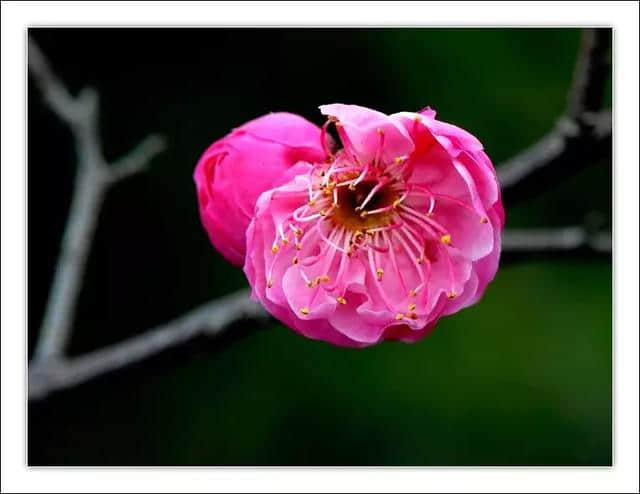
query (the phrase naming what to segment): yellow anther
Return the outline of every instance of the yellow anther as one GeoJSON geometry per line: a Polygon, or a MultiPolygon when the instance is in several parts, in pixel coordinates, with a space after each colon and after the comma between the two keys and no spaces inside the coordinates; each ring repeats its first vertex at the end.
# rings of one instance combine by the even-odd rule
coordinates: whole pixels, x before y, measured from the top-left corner
{"type": "Polygon", "coordinates": [[[457,295],[455,291],[451,291],[447,293],[447,297],[450,299],[454,299],[457,295]]]}
{"type": "Polygon", "coordinates": [[[417,293],[415,290],[411,289],[410,291],[409,289],[408,295],[411,297],[415,297],[417,293]]]}
{"type": "Polygon", "coordinates": [[[320,216],[325,217],[327,213],[325,210],[322,210],[319,212],[320,216]]]}
{"type": "Polygon", "coordinates": [[[349,184],[348,189],[352,191],[354,191],[356,187],[353,183],[353,182],[349,184]]]}
{"type": "Polygon", "coordinates": [[[278,252],[279,250],[279,246],[276,244],[274,244],[271,249],[274,254],[278,252]]]}
{"type": "Polygon", "coordinates": [[[450,245],[451,243],[451,236],[450,234],[446,234],[441,237],[441,242],[446,245],[450,245]]]}
{"type": "Polygon", "coordinates": [[[308,205],[310,206],[314,206],[316,203],[315,199],[311,199],[308,201],[308,205]]]}
{"type": "Polygon", "coordinates": [[[368,215],[368,211],[367,210],[363,210],[360,214],[361,219],[362,218],[364,218],[368,215]]]}
{"type": "Polygon", "coordinates": [[[330,280],[329,276],[326,274],[324,274],[320,276],[319,275],[318,280],[321,282],[329,282],[330,280]]]}
{"type": "Polygon", "coordinates": [[[415,312],[412,312],[408,314],[408,317],[414,320],[417,319],[418,316],[417,315],[415,312]]]}
{"type": "Polygon", "coordinates": [[[404,314],[402,313],[397,313],[395,317],[396,320],[402,320],[404,318],[404,314]]]}
{"type": "Polygon", "coordinates": [[[345,298],[341,296],[338,296],[336,299],[339,304],[345,305],[347,302],[345,298]]]}
{"type": "Polygon", "coordinates": [[[306,315],[310,314],[310,309],[308,307],[304,307],[300,309],[300,313],[304,315],[306,315]]]}
{"type": "Polygon", "coordinates": [[[402,163],[405,159],[404,157],[396,157],[394,160],[396,164],[398,164],[402,163]]]}
{"type": "Polygon", "coordinates": [[[296,228],[294,231],[294,235],[297,236],[301,236],[303,232],[303,230],[299,228],[296,228]]]}
{"type": "Polygon", "coordinates": [[[416,305],[412,303],[408,305],[408,309],[411,313],[412,312],[416,310],[416,305]]]}
{"type": "Polygon", "coordinates": [[[271,279],[270,278],[267,282],[267,288],[271,288],[273,285],[273,280],[271,279]]]}
{"type": "Polygon", "coordinates": [[[315,286],[315,282],[310,280],[306,282],[307,287],[312,288],[315,286]]]}
{"type": "Polygon", "coordinates": [[[378,279],[381,280],[383,275],[384,275],[384,270],[381,268],[377,268],[376,270],[376,274],[378,279]]]}
{"type": "Polygon", "coordinates": [[[289,243],[289,239],[286,237],[284,238],[283,238],[281,242],[282,242],[283,245],[287,245],[289,243]]]}
{"type": "Polygon", "coordinates": [[[297,257],[297,256],[294,256],[292,260],[292,264],[296,265],[296,263],[297,265],[299,261],[297,257]]]}
{"type": "Polygon", "coordinates": [[[392,208],[396,208],[401,204],[402,200],[400,199],[395,199],[392,204],[392,208]]]}
{"type": "Polygon", "coordinates": [[[488,223],[488,218],[485,216],[483,216],[482,218],[481,216],[480,223],[484,224],[488,223]]]}

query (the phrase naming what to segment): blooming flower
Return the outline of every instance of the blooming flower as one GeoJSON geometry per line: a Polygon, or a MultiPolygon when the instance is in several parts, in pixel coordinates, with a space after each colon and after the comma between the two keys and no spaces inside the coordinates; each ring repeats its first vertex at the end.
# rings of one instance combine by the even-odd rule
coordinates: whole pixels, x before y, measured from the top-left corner
{"type": "MultiPolygon", "coordinates": [[[[464,130],[436,119],[434,111],[428,108],[418,113],[401,112],[390,116],[355,105],[332,104],[319,107],[328,120],[317,137],[310,131],[305,145],[296,140],[297,145],[315,152],[322,148],[322,156],[303,157],[293,166],[283,166],[278,152],[252,157],[286,170],[279,178],[279,185],[263,190],[253,211],[243,210],[243,224],[252,216],[246,235],[245,272],[252,287],[252,294],[269,312],[302,335],[344,346],[362,347],[390,339],[413,342],[425,336],[442,316],[449,315],[478,301],[497,271],[504,214],[495,171],[479,140],[464,130]],[[334,154],[330,145],[327,128],[334,123],[343,147],[334,154]]],[[[207,213],[218,218],[211,226],[224,232],[238,227],[228,210],[216,210],[231,201],[222,197],[207,213]]],[[[261,180],[262,168],[249,168],[251,158],[247,157],[240,181],[251,182],[261,180]]],[[[240,255],[242,249],[234,244],[234,254],[240,255]]],[[[232,193],[222,187],[217,190],[223,195],[232,193]]]]}
{"type": "Polygon", "coordinates": [[[212,243],[228,261],[237,266],[242,266],[245,256],[246,230],[253,215],[256,200],[262,192],[282,183],[283,172],[299,161],[316,162],[324,159],[325,153],[320,141],[321,129],[298,115],[287,113],[272,113],[249,122],[234,130],[230,134],[215,142],[204,152],[195,169],[194,178],[197,188],[200,217],[212,243]]]}

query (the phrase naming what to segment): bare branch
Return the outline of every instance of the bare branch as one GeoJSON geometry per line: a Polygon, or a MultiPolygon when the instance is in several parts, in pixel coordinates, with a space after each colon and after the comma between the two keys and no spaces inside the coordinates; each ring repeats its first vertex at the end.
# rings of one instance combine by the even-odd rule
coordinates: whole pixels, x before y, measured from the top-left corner
{"type": "Polygon", "coordinates": [[[576,252],[581,250],[590,251],[600,254],[611,254],[612,245],[610,233],[601,232],[592,234],[582,227],[574,226],[552,229],[534,229],[508,230],[503,233],[502,240],[503,254],[544,254],[576,252]]]}
{"type": "Polygon", "coordinates": [[[602,159],[610,158],[612,145],[611,114],[608,110],[584,117],[589,126],[580,127],[576,122],[565,117],[561,118],[554,129],[530,147],[501,165],[497,170],[505,202],[512,204],[525,199],[533,194],[546,189],[546,186],[559,180],[602,159]]]}
{"type": "Polygon", "coordinates": [[[545,189],[548,184],[555,182],[597,161],[611,156],[612,136],[611,111],[601,111],[604,98],[604,88],[610,65],[609,51],[611,40],[611,29],[585,29],[568,99],[568,107],[565,114],[559,118],[554,129],[524,151],[497,168],[505,202],[514,203],[545,189]]]}
{"type": "Polygon", "coordinates": [[[567,114],[577,120],[586,113],[597,112],[601,110],[604,99],[604,91],[610,63],[609,52],[611,45],[611,28],[603,28],[599,29],[583,29],[580,52],[575,68],[572,87],[569,96],[567,114]]]}
{"type": "Polygon", "coordinates": [[[84,272],[102,203],[107,189],[110,185],[144,168],[153,157],[164,148],[164,142],[160,137],[152,136],[118,161],[114,167],[107,165],[102,152],[99,130],[99,109],[97,92],[90,88],[84,89],[75,99],[50,68],[48,61],[35,43],[29,39],[29,67],[35,82],[41,90],[45,101],[53,112],[70,126],[77,152],[78,166],[70,212],[63,236],[61,249],[34,357],[37,361],[56,359],[62,356],[66,347],[74,318],[74,314],[84,272]]]}
{"type": "Polygon", "coordinates": [[[30,365],[28,396],[30,400],[44,398],[51,392],[68,388],[79,384],[106,373],[111,372],[136,363],[144,359],[203,335],[214,337],[237,321],[249,319],[254,320],[266,320],[268,315],[259,305],[249,299],[247,289],[205,304],[170,322],[151,329],[144,333],[108,347],[66,360],[37,363],[30,365]]]}

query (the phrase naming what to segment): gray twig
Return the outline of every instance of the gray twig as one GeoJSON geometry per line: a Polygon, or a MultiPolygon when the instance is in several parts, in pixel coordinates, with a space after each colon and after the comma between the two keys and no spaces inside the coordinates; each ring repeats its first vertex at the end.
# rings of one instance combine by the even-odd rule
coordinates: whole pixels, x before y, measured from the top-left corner
{"type": "Polygon", "coordinates": [[[249,299],[247,290],[243,290],[205,304],[171,321],[122,342],[73,358],[51,362],[35,363],[29,367],[29,399],[42,399],[52,392],[72,387],[98,376],[136,363],[148,357],[189,341],[200,335],[209,336],[216,336],[235,322],[245,319],[267,319],[267,313],[257,304],[249,299]]]}
{"type": "Polygon", "coordinates": [[[600,254],[610,254],[612,248],[611,235],[605,232],[591,233],[584,228],[577,226],[552,229],[525,229],[519,230],[515,229],[504,231],[502,238],[502,248],[504,254],[529,254],[570,253],[585,250],[600,254]]]}
{"type": "Polygon", "coordinates": [[[157,136],[150,136],[128,154],[111,166],[104,160],[99,132],[99,109],[97,92],[92,88],[83,89],[77,97],[73,97],[64,85],[51,69],[48,61],[35,43],[29,39],[29,69],[49,108],[62,120],[70,126],[76,149],[78,165],[70,211],[62,241],[61,250],[35,351],[34,359],[38,362],[55,360],[63,357],[73,323],[75,310],[83,276],[103,199],[109,186],[145,168],[151,159],[164,148],[164,140],[157,136]]]}

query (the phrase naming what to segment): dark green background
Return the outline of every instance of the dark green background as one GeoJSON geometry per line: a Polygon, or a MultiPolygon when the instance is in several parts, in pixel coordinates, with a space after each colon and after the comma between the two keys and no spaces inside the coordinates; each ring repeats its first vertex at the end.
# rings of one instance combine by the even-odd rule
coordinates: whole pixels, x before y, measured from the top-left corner
{"type": "MultiPolygon", "coordinates": [[[[609,465],[612,459],[611,259],[576,256],[506,261],[480,304],[441,321],[430,337],[415,345],[389,343],[363,350],[343,349],[304,339],[276,323],[256,327],[239,325],[221,341],[198,341],[130,368],[29,405],[28,462],[33,465],[609,465]]],[[[481,139],[495,164],[503,161],[548,131],[564,107],[581,33],[572,29],[387,29],[381,30],[31,29],[31,34],[73,92],[90,83],[101,93],[103,137],[107,158],[119,157],[150,131],[166,135],[170,148],[154,161],[150,171],[118,185],[107,198],[85,280],[70,352],[75,355],[122,339],[180,314],[203,302],[247,285],[242,272],[226,264],[210,245],[199,223],[191,173],[201,152],[214,140],[245,121],[270,111],[287,110],[322,124],[317,105],[333,102],[357,103],[387,112],[434,107],[441,118],[469,129],[481,139]]],[[[44,106],[36,88],[29,84],[29,230],[29,347],[31,352],[41,319],[70,198],[75,159],[69,132],[44,106]]],[[[606,160],[522,203],[507,206],[507,227],[581,224],[586,216],[611,226],[611,162],[606,160]]]]}

